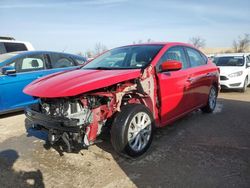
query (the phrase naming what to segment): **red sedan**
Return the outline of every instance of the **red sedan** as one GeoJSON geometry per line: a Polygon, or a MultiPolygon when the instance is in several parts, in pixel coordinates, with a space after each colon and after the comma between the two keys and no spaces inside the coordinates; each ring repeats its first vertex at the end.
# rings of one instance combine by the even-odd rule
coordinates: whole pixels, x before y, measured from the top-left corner
{"type": "Polygon", "coordinates": [[[142,155],[149,147],[152,141],[154,128],[165,126],[169,124],[190,112],[199,108],[204,112],[211,113],[215,109],[219,85],[218,81],[219,75],[218,68],[201,52],[189,44],[179,43],[155,43],[151,44],[130,45],[113,49],[103,54],[76,70],[58,73],[44,77],[33,82],[24,89],[25,93],[40,99],[39,104],[31,106],[26,111],[26,116],[38,127],[48,131],[48,139],[52,145],[59,140],[63,140],[66,145],[69,152],[75,149],[76,145],[86,147],[94,143],[104,128],[109,128],[111,135],[111,141],[114,148],[118,153],[123,153],[133,157],[142,155]]]}

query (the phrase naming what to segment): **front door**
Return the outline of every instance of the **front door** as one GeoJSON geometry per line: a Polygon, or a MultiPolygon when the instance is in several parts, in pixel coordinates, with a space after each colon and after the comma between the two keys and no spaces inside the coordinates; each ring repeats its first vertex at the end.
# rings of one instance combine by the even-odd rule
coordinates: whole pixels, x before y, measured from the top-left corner
{"type": "Polygon", "coordinates": [[[190,85],[188,81],[189,75],[189,69],[188,71],[189,65],[183,47],[179,46],[175,46],[177,47],[172,47],[165,52],[159,61],[156,67],[158,74],[157,73],[159,83],[160,105],[161,106],[160,111],[161,120],[162,124],[168,123],[177,118],[187,111],[189,107],[188,100],[189,89],[190,85]],[[182,62],[182,69],[177,71],[160,72],[160,65],[167,60],[176,60],[182,62]]]}
{"type": "Polygon", "coordinates": [[[15,67],[16,71],[16,73],[15,74],[5,75],[1,75],[0,78],[0,111],[4,111],[21,108],[25,106],[34,102],[34,98],[23,93],[23,91],[24,87],[34,80],[43,76],[46,75],[49,70],[46,69],[46,57],[43,55],[38,54],[40,55],[29,55],[15,60],[11,63],[6,66],[11,66],[15,67]]]}

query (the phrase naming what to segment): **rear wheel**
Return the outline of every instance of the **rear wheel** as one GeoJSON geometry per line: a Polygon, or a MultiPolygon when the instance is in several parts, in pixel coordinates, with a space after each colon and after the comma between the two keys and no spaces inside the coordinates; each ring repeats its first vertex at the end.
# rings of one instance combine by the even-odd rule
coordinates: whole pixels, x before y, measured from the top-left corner
{"type": "Polygon", "coordinates": [[[213,112],[216,106],[217,100],[217,90],[215,86],[212,86],[210,90],[210,91],[207,104],[205,107],[201,108],[202,111],[206,113],[210,113],[213,112]]]}
{"type": "Polygon", "coordinates": [[[139,104],[130,104],[121,108],[121,112],[118,113],[112,125],[111,132],[111,141],[114,148],[118,153],[126,154],[132,157],[137,157],[145,153],[151,144],[152,140],[153,134],[154,121],[151,113],[149,109],[143,105],[139,104]]]}

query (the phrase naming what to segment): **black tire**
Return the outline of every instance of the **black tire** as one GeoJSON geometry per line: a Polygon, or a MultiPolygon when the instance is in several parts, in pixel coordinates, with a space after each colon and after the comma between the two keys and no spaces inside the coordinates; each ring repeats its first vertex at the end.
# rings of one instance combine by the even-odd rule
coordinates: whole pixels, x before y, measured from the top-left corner
{"type": "Polygon", "coordinates": [[[205,113],[212,113],[214,110],[216,106],[217,100],[218,91],[217,90],[215,86],[212,86],[209,93],[208,100],[206,106],[205,106],[202,108],[200,109],[205,113]],[[214,101],[211,101],[212,100],[214,101]]]}
{"type": "MultiPolygon", "coordinates": [[[[129,104],[122,107],[120,112],[117,113],[115,118],[112,124],[111,131],[111,142],[116,152],[120,154],[125,154],[131,157],[138,157],[140,156],[147,151],[151,144],[153,136],[154,124],[154,120],[151,111],[145,106],[141,104],[129,104]],[[137,134],[135,133],[129,133],[129,130],[131,130],[131,126],[133,126],[132,120],[135,118],[139,116],[139,114],[145,114],[145,117],[147,117],[147,121],[151,121],[150,125],[146,126],[146,128],[144,129],[140,129],[137,134]],[[142,140],[145,141],[144,146],[144,147],[139,150],[135,150],[131,145],[132,145],[132,141],[129,142],[128,134],[129,135],[135,136],[132,134],[139,135],[140,139],[141,140],[136,142],[140,145],[138,142],[142,142],[142,140]],[[147,133],[147,138],[148,139],[144,140],[145,139],[145,135],[141,136],[143,130],[147,130],[145,129],[151,129],[151,133],[147,133]]],[[[135,138],[130,139],[135,141],[137,136],[136,135],[135,138]]],[[[135,144],[136,141],[134,143],[136,146],[137,144],[135,144]]],[[[136,129],[138,130],[138,126],[136,129]]]]}
{"type": "Polygon", "coordinates": [[[248,80],[248,77],[246,77],[244,81],[244,83],[243,87],[240,91],[243,93],[246,92],[248,83],[247,84],[248,80]]]}

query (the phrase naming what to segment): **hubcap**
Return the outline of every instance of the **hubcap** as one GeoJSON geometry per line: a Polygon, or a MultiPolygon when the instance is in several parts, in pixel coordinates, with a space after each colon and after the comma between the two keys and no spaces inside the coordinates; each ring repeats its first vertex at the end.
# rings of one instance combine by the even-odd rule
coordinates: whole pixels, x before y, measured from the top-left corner
{"type": "Polygon", "coordinates": [[[135,151],[140,151],[144,149],[148,143],[150,139],[152,130],[151,125],[152,123],[150,118],[148,114],[144,112],[140,112],[135,115],[130,123],[128,130],[128,143],[131,148],[135,151]]]}
{"type": "Polygon", "coordinates": [[[247,79],[245,79],[244,86],[245,91],[247,87],[247,79]]]}
{"type": "Polygon", "coordinates": [[[212,88],[210,92],[209,99],[209,104],[211,109],[214,109],[216,104],[216,92],[214,88],[212,88]]]}

